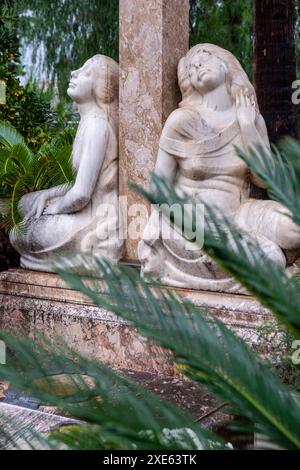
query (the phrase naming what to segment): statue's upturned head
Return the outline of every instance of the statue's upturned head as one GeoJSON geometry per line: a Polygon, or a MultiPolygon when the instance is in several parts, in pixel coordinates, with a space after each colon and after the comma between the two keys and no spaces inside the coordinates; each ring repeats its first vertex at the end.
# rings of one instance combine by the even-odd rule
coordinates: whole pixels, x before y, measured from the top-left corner
{"type": "Polygon", "coordinates": [[[92,97],[96,100],[97,104],[101,103],[106,104],[110,103],[118,98],[119,70],[117,62],[110,58],[99,54],[86,61],[82,67],[76,70],[71,72],[71,78],[67,92],[71,99],[80,104],[88,100],[92,97]]]}
{"type": "Polygon", "coordinates": [[[204,94],[219,86],[220,84],[225,83],[231,97],[234,103],[238,93],[247,89],[248,95],[253,97],[257,108],[257,103],[255,91],[246,74],[239,62],[232,53],[216,45],[204,43],[194,46],[180,61],[178,67],[178,79],[183,99],[181,105],[182,106],[188,103],[190,96],[197,90],[200,94],[204,94]]]}
{"type": "Polygon", "coordinates": [[[106,114],[115,125],[117,125],[119,81],[119,67],[117,62],[106,56],[98,54],[87,60],[81,68],[71,72],[71,78],[67,92],[71,99],[79,105],[94,100],[99,108],[106,114]]]}
{"type": "Polygon", "coordinates": [[[221,84],[226,82],[226,77],[228,70],[224,62],[217,57],[216,55],[212,54],[204,49],[198,49],[191,57],[186,66],[186,73],[192,86],[201,93],[213,90],[221,84]]]}

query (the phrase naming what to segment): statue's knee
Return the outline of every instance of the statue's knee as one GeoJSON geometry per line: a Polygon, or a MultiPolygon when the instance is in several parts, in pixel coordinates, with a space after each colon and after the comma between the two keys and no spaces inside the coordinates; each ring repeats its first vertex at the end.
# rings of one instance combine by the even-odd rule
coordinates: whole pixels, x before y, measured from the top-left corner
{"type": "Polygon", "coordinates": [[[33,202],[33,196],[35,196],[35,193],[28,193],[24,195],[23,195],[19,203],[19,209],[21,212],[24,217],[30,210],[31,210],[33,202]]]}
{"type": "Polygon", "coordinates": [[[16,229],[14,228],[10,231],[9,236],[9,240],[12,246],[14,246],[14,244],[17,238],[16,233],[16,229]]]}
{"type": "Polygon", "coordinates": [[[278,242],[281,247],[286,250],[291,250],[300,249],[300,229],[293,221],[290,217],[286,217],[282,224],[280,224],[279,229],[277,234],[278,236],[278,242]]]}

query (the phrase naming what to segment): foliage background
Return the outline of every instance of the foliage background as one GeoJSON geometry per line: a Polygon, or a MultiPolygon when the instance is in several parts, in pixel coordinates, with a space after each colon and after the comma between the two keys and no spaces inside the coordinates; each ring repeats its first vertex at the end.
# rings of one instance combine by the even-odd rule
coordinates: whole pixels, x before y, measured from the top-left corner
{"type": "Polygon", "coordinates": [[[252,0],[231,0],[227,1],[205,0],[190,0],[190,47],[198,43],[205,42],[216,44],[234,53],[239,60],[249,76],[252,76],[252,0]]]}
{"type": "MultiPolygon", "coordinates": [[[[68,79],[71,70],[80,66],[90,57],[98,52],[111,56],[118,61],[118,32],[119,0],[54,0],[50,2],[46,0],[17,0],[18,10],[21,17],[20,29],[24,50],[29,47],[32,54],[31,73],[38,79],[47,77],[50,83],[57,86],[60,98],[65,95],[68,79]]],[[[190,46],[203,42],[215,43],[233,52],[241,62],[251,79],[252,73],[252,0],[190,0],[190,46]]],[[[300,55],[299,32],[300,27],[298,2],[295,2],[296,48],[298,58],[300,55]]]]}
{"type": "Polygon", "coordinates": [[[70,71],[79,67],[90,57],[98,53],[110,56],[118,61],[118,42],[119,0],[50,0],[18,0],[18,10],[21,17],[20,32],[24,42],[24,46],[32,48],[32,73],[38,77],[45,77],[53,85],[57,85],[60,96],[65,96],[70,71]]]}
{"type": "Polygon", "coordinates": [[[6,84],[6,104],[0,104],[0,120],[7,120],[15,126],[22,134],[27,144],[33,149],[37,148],[46,141],[50,130],[53,118],[50,103],[50,96],[40,90],[30,83],[25,86],[21,86],[19,77],[23,74],[23,68],[20,62],[20,42],[18,32],[18,18],[15,14],[13,9],[15,2],[8,0],[2,0],[0,7],[0,41],[1,45],[0,54],[0,80],[6,84]]]}

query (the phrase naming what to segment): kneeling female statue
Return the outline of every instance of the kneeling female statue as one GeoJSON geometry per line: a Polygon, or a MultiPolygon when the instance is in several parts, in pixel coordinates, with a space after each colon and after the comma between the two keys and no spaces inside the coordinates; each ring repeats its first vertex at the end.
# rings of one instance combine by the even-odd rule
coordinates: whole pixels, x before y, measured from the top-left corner
{"type": "MultiPolygon", "coordinates": [[[[173,184],[178,192],[187,194],[193,200],[200,199],[208,205],[214,206],[239,226],[256,238],[267,256],[285,268],[288,256],[300,249],[300,232],[290,217],[288,211],[277,202],[270,200],[259,200],[250,198],[250,183],[263,187],[261,183],[242,160],[236,154],[234,145],[244,150],[256,143],[269,150],[270,146],[264,120],[259,111],[254,89],[237,59],[230,52],[211,44],[201,44],[192,48],[180,62],[178,68],[178,79],[183,99],[178,108],[170,115],[164,127],[160,141],[155,173],[173,184]]],[[[147,225],[138,249],[143,275],[151,275],[166,285],[215,291],[236,292],[240,289],[237,283],[225,274],[203,253],[189,249],[181,237],[163,238],[161,229],[157,231],[157,215],[154,211],[147,225]]],[[[167,224],[163,217],[160,223],[167,224]]]]}
{"type": "Polygon", "coordinates": [[[80,115],[80,121],[72,150],[72,163],[76,171],[76,178],[72,188],[64,185],[28,194],[21,199],[20,208],[24,218],[24,230],[13,230],[10,235],[10,240],[15,249],[21,254],[21,267],[43,271],[51,271],[53,256],[74,254],[78,252],[88,252],[98,256],[102,255],[117,260],[121,258],[123,243],[120,233],[118,206],[118,89],[119,77],[118,64],[110,58],[99,54],[90,59],[79,69],[71,73],[71,79],[67,93],[77,105],[80,115]]]}

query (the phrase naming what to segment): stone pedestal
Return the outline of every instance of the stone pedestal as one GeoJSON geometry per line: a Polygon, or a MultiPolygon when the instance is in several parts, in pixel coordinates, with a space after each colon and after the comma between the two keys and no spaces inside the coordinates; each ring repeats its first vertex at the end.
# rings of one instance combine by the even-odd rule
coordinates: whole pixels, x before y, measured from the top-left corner
{"type": "Polygon", "coordinates": [[[60,336],[69,347],[90,358],[103,362],[114,368],[174,374],[173,367],[169,364],[168,355],[159,347],[150,343],[139,335],[134,328],[112,314],[95,306],[85,297],[80,293],[69,289],[57,275],[26,270],[18,269],[0,273],[0,330],[6,330],[14,334],[35,336],[42,335],[54,341],[60,336]]]}
{"type": "MultiPolygon", "coordinates": [[[[158,143],[164,122],[170,113],[177,107],[180,97],[177,81],[177,66],[180,59],[187,52],[189,44],[189,0],[120,0],[120,170],[119,174],[120,184],[120,194],[128,197],[128,210],[131,204],[141,203],[145,204],[145,200],[137,196],[133,191],[128,189],[128,181],[133,181],[146,188],[148,184],[150,173],[154,169],[158,147],[158,143]]],[[[126,260],[137,260],[136,248],[138,240],[126,239],[126,260]]],[[[128,217],[128,223],[134,214],[129,212],[128,217]]]]}
{"type": "MultiPolygon", "coordinates": [[[[35,336],[41,334],[54,341],[59,335],[72,348],[84,355],[107,364],[115,369],[140,371],[171,376],[177,374],[169,360],[169,353],[140,336],[131,325],[107,311],[94,306],[91,302],[80,293],[69,289],[59,277],[54,274],[39,273],[20,269],[0,273],[0,329],[9,331],[15,334],[35,336]]],[[[272,321],[272,315],[255,300],[247,296],[190,291],[181,289],[180,294],[196,304],[207,309],[259,350],[264,352],[265,344],[258,341],[258,329],[263,323],[272,321]]]]}
{"type": "MultiPolygon", "coordinates": [[[[57,341],[57,337],[61,336],[66,344],[83,355],[106,364],[110,366],[166,399],[187,410],[197,420],[201,419],[203,425],[221,434],[238,448],[245,443],[235,442],[236,436],[228,434],[227,425],[233,418],[223,406],[202,387],[180,375],[170,362],[170,353],[140,336],[131,325],[105,310],[96,307],[82,294],[67,287],[60,277],[55,275],[19,269],[15,269],[0,273],[0,329],[8,331],[16,335],[28,335],[34,338],[42,334],[52,341],[57,341]]],[[[265,322],[273,321],[272,315],[255,300],[248,296],[193,291],[182,289],[177,291],[184,297],[202,307],[206,307],[211,314],[216,316],[245,339],[251,345],[263,353],[268,352],[265,344],[258,339],[258,328],[265,322]]],[[[26,421],[43,419],[45,415],[22,408],[19,415],[26,421]]],[[[4,393],[6,404],[0,406],[0,415],[3,410],[8,417],[15,415],[14,407],[7,405],[10,401],[9,388],[4,393]]],[[[52,420],[48,415],[46,423],[46,433],[48,424],[57,427],[66,423],[64,418],[56,417],[52,420]]],[[[37,402],[37,409],[43,410],[37,402]]]]}

